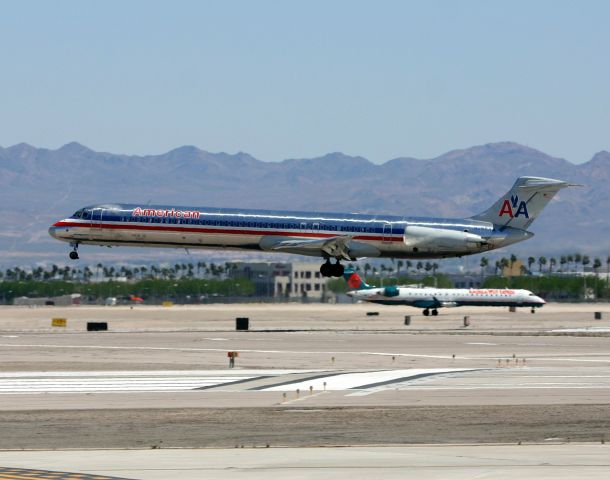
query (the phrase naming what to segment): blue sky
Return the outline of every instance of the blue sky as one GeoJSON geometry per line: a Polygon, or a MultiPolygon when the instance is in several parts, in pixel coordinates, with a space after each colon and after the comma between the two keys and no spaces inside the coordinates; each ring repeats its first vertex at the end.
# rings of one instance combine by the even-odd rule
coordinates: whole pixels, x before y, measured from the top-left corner
{"type": "Polygon", "coordinates": [[[610,145],[610,1],[377,1],[325,1],[287,2],[271,1],[159,1],[102,1],[0,2],[0,146],[24,142],[53,149],[74,139],[96,150],[138,154],[159,153],[188,143],[210,151],[247,152],[263,160],[310,157],[338,150],[380,162],[399,156],[434,157],[449,150],[509,139],[579,164],[610,145]]]}

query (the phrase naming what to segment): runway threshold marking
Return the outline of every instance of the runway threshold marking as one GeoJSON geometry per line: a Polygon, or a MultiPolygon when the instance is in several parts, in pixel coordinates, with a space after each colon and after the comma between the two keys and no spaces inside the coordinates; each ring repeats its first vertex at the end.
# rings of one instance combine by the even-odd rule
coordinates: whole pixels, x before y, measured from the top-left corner
{"type": "Polygon", "coordinates": [[[405,381],[423,376],[437,375],[467,371],[472,371],[472,369],[448,369],[412,369],[386,370],[362,372],[342,373],[325,376],[317,378],[285,383],[281,385],[264,388],[262,391],[293,391],[297,389],[303,391],[307,391],[310,387],[314,390],[319,391],[323,390],[328,391],[340,391],[373,388],[405,381]]]}
{"type": "Polygon", "coordinates": [[[184,372],[180,375],[173,372],[169,375],[163,372],[136,372],[133,376],[117,375],[109,374],[105,376],[99,376],[97,371],[91,376],[86,372],[62,372],[61,376],[37,372],[33,375],[29,373],[15,373],[0,375],[0,394],[78,393],[109,392],[169,392],[192,391],[219,386],[236,384],[276,375],[303,373],[303,371],[290,371],[282,370],[278,371],[262,370],[258,372],[251,370],[241,372],[237,370],[220,372],[216,371],[204,372],[198,372],[194,375],[190,372],[184,372]]]}

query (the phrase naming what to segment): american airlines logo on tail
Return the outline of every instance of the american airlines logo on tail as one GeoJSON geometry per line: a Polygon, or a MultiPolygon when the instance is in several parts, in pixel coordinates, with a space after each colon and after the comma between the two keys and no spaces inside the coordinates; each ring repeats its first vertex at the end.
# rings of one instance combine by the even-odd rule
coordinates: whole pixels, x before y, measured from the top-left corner
{"type": "Polygon", "coordinates": [[[516,195],[512,195],[510,199],[505,199],[499,213],[500,218],[507,214],[511,218],[522,216],[529,219],[529,215],[525,201],[519,201],[519,197],[516,195]]]}

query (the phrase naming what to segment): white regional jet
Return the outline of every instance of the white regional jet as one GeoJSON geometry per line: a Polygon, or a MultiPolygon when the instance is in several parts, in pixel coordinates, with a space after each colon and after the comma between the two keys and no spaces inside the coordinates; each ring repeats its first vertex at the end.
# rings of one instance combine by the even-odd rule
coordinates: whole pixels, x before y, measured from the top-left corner
{"type": "Polygon", "coordinates": [[[350,269],[345,269],[344,276],[351,290],[347,294],[356,299],[373,303],[388,305],[406,305],[424,309],[422,313],[426,316],[431,315],[438,315],[438,308],[447,307],[470,306],[506,306],[538,308],[543,306],[546,302],[528,290],[518,289],[492,289],[478,288],[464,289],[400,286],[373,287],[367,284],[361,279],[357,273],[350,269]]]}
{"type": "Polygon", "coordinates": [[[71,259],[79,259],[78,245],[163,247],[184,248],[211,248],[290,253],[321,257],[326,260],[320,269],[322,275],[340,277],[344,270],[339,260],[354,260],[365,257],[410,258],[444,258],[475,254],[503,247],[531,238],[533,234],[528,229],[537,216],[558,191],[570,185],[564,181],[535,177],[520,177],[509,191],[486,210],[469,218],[450,219],[372,214],[324,213],[206,207],[183,207],[163,205],[123,204],[100,204],[81,208],[70,217],[56,222],[49,229],[50,236],[72,245],[71,259]]]}

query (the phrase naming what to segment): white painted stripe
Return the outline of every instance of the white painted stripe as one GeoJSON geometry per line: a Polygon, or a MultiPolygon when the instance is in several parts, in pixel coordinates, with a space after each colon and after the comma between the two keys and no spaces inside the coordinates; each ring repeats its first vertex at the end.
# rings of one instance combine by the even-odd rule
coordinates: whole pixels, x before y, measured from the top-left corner
{"type": "Polygon", "coordinates": [[[170,391],[193,390],[199,388],[213,386],[237,381],[241,381],[257,377],[251,376],[229,376],[221,377],[214,376],[210,377],[177,377],[147,377],[132,378],[124,377],[119,379],[113,378],[61,378],[43,379],[37,378],[6,379],[0,380],[0,394],[29,393],[45,393],[111,391],[170,391]]]}
{"type": "MultiPolygon", "coordinates": [[[[390,356],[412,358],[423,358],[469,360],[496,360],[500,358],[505,359],[510,357],[505,356],[489,355],[473,355],[465,356],[412,354],[387,352],[353,351],[305,351],[283,350],[274,350],[240,349],[239,353],[261,353],[322,354],[335,356],[344,355],[367,355],[390,356]]],[[[22,344],[0,344],[0,347],[17,348],[47,348],[72,349],[128,350],[157,351],[213,352],[227,352],[226,348],[221,349],[203,348],[175,347],[155,347],[121,346],[77,345],[22,344]]],[[[546,357],[542,355],[524,355],[528,360],[551,361],[596,362],[610,363],[610,354],[607,352],[592,352],[580,354],[570,354],[574,356],[592,357],[597,356],[608,358],[602,359],[581,359],[557,357],[546,357]]]]}
{"type": "Polygon", "coordinates": [[[472,370],[470,369],[452,369],[435,368],[431,369],[414,369],[392,370],[352,373],[332,375],[312,380],[298,381],[293,383],[267,388],[263,391],[293,391],[297,389],[303,390],[307,390],[311,387],[315,390],[319,390],[338,391],[357,388],[372,384],[384,382],[390,382],[408,377],[412,377],[424,374],[447,373],[472,370]]]}
{"type": "Polygon", "coordinates": [[[260,370],[250,369],[241,369],[236,367],[232,369],[214,370],[186,370],[176,371],[172,370],[146,371],[82,371],[26,372],[4,372],[0,373],[0,378],[39,377],[106,377],[110,376],[117,377],[156,376],[211,376],[215,375],[226,376],[232,376],[249,375],[253,376],[280,375],[296,373],[304,373],[322,371],[320,370],[302,370],[264,369],[260,370]]]}
{"type": "Polygon", "coordinates": [[[550,332],[559,333],[587,333],[591,332],[598,333],[610,333],[610,326],[604,326],[606,327],[598,326],[593,327],[572,328],[556,329],[550,330],[550,332]]]}
{"type": "MultiPolygon", "coordinates": [[[[39,344],[6,344],[0,344],[0,347],[20,348],[45,348],[78,349],[124,350],[165,351],[208,352],[227,352],[226,348],[219,349],[213,348],[170,347],[151,347],[129,346],[111,346],[89,345],[61,345],[39,344]]],[[[360,352],[352,351],[308,351],[276,350],[240,349],[239,353],[277,353],[310,354],[345,355],[370,355],[393,356],[424,358],[451,359],[453,355],[434,355],[412,354],[385,352],[372,352],[364,351],[360,352]]],[[[467,357],[454,357],[457,358],[469,358],[467,357]]],[[[487,357],[476,357],[479,358],[489,358],[487,357]]]]}
{"type": "Polygon", "coordinates": [[[576,389],[610,389],[610,385],[597,385],[575,386],[565,385],[567,386],[549,386],[527,385],[520,386],[516,385],[503,385],[481,386],[440,386],[436,387],[430,386],[411,386],[407,389],[410,391],[416,391],[453,390],[457,391],[464,390],[502,390],[525,389],[569,389],[567,390],[576,389]]]}
{"type": "Polygon", "coordinates": [[[0,394],[70,393],[111,392],[155,392],[184,391],[242,381],[263,376],[275,376],[304,372],[299,370],[237,370],[186,371],[120,372],[6,372],[0,375],[0,394]]]}

